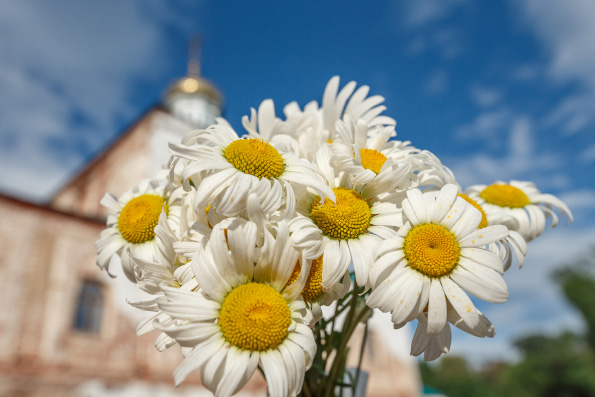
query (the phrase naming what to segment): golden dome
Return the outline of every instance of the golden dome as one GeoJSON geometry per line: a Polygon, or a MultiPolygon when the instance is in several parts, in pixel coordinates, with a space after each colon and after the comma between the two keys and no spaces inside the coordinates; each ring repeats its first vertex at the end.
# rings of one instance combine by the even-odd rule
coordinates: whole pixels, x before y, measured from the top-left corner
{"type": "Polygon", "coordinates": [[[166,101],[177,93],[190,94],[199,94],[205,96],[219,106],[221,106],[223,101],[222,95],[216,87],[207,80],[197,76],[198,77],[185,77],[173,83],[168,89],[165,95],[166,101]]]}

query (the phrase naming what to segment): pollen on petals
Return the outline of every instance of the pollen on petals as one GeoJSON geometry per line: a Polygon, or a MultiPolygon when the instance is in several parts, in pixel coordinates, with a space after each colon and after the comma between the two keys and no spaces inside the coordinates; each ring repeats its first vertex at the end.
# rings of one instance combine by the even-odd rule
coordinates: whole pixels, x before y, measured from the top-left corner
{"type": "Polygon", "coordinates": [[[450,273],[458,263],[460,255],[460,251],[458,243],[454,234],[441,225],[431,224],[420,224],[411,229],[406,236],[404,243],[404,248],[405,256],[410,267],[430,277],[441,277],[450,273]]]}
{"type": "Polygon", "coordinates": [[[311,212],[311,218],[316,225],[320,228],[323,234],[331,238],[344,240],[356,238],[362,234],[366,233],[370,224],[371,214],[370,207],[366,200],[358,193],[352,190],[344,188],[333,188],[336,198],[336,204],[327,199],[321,204],[319,198],[314,202],[311,212]]]}
{"type": "Polygon", "coordinates": [[[250,283],[241,285],[233,289],[226,297],[223,302],[218,320],[224,338],[231,344],[243,350],[250,351],[264,351],[275,348],[282,343],[288,334],[291,323],[291,316],[289,307],[282,295],[269,285],[257,283],[250,283]]]}
{"type": "Polygon", "coordinates": [[[161,211],[165,202],[165,208],[166,214],[168,209],[163,197],[156,195],[141,195],[129,201],[121,211],[118,217],[118,228],[123,238],[131,243],[137,244],[146,242],[154,239],[155,235],[154,229],[157,225],[161,211]]]}
{"type": "Polygon", "coordinates": [[[524,207],[530,203],[528,196],[521,190],[513,186],[506,184],[493,184],[483,189],[480,196],[488,203],[502,207],[519,208],[524,207]]]}
{"type": "Polygon", "coordinates": [[[282,157],[278,151],[266,141],[252,138],[235,140],[224,149],[224,156],[228,162],[241,172],[255,176],[260,179],[265,178],[276,178],[283,174],[284,170],[284,162],[282,157]]]}

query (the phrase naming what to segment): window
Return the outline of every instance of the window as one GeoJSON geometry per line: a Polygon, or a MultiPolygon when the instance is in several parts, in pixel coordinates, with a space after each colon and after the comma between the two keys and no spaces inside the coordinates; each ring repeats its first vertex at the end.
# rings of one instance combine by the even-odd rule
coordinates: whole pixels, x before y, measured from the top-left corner
{"type": "Polygon", "coordinates": [[[101,284],[91,281],[84,281],[79,294],[73,326],[77,330],[87,332],[98,333],[100,329],[101,318],[102,314],[102,305],[103,301],[101,284]]]}

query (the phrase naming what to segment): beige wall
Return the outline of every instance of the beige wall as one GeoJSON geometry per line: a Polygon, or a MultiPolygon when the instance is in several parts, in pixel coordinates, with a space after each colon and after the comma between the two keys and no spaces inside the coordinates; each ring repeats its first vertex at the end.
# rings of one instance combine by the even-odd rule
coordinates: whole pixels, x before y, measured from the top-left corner
{"type": "MultiPolygon", "coordinates": [[[[104,225],[5,198],[0,198],[0,278],[4,282],[0,294],[3,309],[0,318],[0,396],[79,395],[78,385],[94,379],[113,387],[133,381],[158,382],[173,385],[172,371],[183,359],[177,347],[160,354],[153,346],[156,333],[136,337],[134,324],[121,313],[120,307],[126,303],[120,302],[109,277],[96,268],[94,243],[104,225]],[[100,332],[96,334],[73,330],[74,315],[81,286],[85,279],[101,283],[104,300],[100,332]]],[[[195,374],[185,382],[188,386],[199,384],[199,375],[195,374]]],[[[251,389],[263,389],[263,381],[257,377],[251,389]]]]}

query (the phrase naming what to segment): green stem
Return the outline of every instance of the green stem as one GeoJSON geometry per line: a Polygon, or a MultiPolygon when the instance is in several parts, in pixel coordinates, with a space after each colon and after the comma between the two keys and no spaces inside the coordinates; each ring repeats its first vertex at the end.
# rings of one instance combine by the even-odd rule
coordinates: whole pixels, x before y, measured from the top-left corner
{"type": "MultiPolygon", "coordinates": [[[[327,381],[327,386],[325,394],[325,397],[332,397],[337,376],[340,371],[340,365],[343,360],[343,356],[347,347],[347,344],[355,327],[352,325],[357,307],[358,291],[356,284],[354,282],[354,286],[352,294],[350,309],[347,315],[342,333],[339,341],[339,345],[331,367],[327,381]]],[[[357,322],[355,322],[356,326],[357,322]]]]}
{"type": "Polygon", "coordinates": [[[361,349],[360,348],[360,353],[355,378],[353,384],[353,395],[355,396],[356,392],[356,388],[359,380],[361,370],[361,366],[363,361],[364,353],[367,341],[368,333],[368,321],[366,321],[365,326],[364,332],[361,349]]]}

